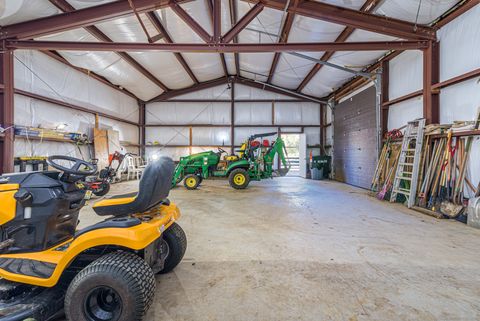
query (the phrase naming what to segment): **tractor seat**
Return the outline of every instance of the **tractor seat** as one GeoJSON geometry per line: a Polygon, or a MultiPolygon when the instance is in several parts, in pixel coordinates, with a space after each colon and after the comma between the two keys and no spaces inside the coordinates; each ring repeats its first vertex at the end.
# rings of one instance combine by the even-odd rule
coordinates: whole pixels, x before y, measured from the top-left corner
{"type": "Polygon", "coordinates": [[[94,204],[93,208],[96,213],[101,216],[114,216],[119,217],[137,213],[142,213],[147,211],[159,204],[166,199],[170,191],[174,168],[174,163],[169,157],[161,157],[160,159],[149,164],[145,169],[140,180],[138,193],[130,193],[114,196],[100,201],[94,204]]]}

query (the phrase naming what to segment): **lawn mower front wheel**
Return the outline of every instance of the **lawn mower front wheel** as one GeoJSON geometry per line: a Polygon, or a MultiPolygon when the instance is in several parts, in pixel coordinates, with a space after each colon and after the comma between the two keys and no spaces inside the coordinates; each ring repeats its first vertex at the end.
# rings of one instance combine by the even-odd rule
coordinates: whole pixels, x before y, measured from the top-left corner
{"type": "Polygon", "coordinates": [[[148,264],[140,257],[133,253],[119,251],[107,254],[94,261],[81,271],[73,280],[68,288],[65,299],[65,314],[68,321],[134,321],[141,321],[152,303],[155,292],[155,280],[153,272],[148,264]]]}
{"type": "Polygon", "coordinates": [[[163,238],[168,246],[168,253],[164,263],[164,268],[158,274],[164,274],[169,272],[173,270],[181,261],[185,253],[187,246],[187,239],[185,233],[181,227],[178,224],[174,223],[163,233],[163,238]]]}

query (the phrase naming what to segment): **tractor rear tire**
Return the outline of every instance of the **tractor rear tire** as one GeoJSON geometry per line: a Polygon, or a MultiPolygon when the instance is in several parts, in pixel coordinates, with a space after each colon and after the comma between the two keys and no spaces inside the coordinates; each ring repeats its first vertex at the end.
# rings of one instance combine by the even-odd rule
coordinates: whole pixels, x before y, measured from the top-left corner
{"type": "Polygon", "coordinates": [[[187,174],[184,180],[184,185],[186,189],[191,190],[197,189],[198,185],[199,187],[200,181],[199,176],[194,174],[189,174],[188,176],[187,174]]]}
{"type": "Polygon", "coordinates": [[[249,185],[250,179],[248,172],[245,169],[241,168],[237,168],[230,172],[229,177],[229,185],[235,189],[244,189],[249,185]]]}
{"type": "Polygon", "coordinates": [[[158,274],[164,274],[169,272],[173,270],[181,261],[185,253],[187,246],[187,239],[185,233],[181,227],[178,224],[174,223],[163,233],[163,238],[168,245],[169,251],[164,263],[164,268],[158,274]]]}
{"type": "Polygon", "coordinates": [[[68,321],[116,320],[121,321],[141,321],[152,303],[154,297],[156,284],[154,274],[149,265],[140,257],[134,253],[119,251],[103,255],[83,269],[73,280],[68,288],[65,298],[65,314],[68,321]]]}
{"type": "Polygon", "coordinates": [[[196,175],[198,176],[199,180],[198,187],[203,181],[203,176],[202,178],[201,174],[196,175]]]}

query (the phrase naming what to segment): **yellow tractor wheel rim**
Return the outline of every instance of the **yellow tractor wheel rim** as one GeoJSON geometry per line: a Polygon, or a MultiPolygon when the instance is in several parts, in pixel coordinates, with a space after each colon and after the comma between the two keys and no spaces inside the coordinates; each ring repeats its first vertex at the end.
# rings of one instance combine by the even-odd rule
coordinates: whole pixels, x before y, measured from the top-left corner
{"type": "Polygon", "coordinates": [[[194,187],[196,183],[196,182],[195,178],[190,177],[190,178],[187,179],[186,184],[189,187],[194,187]]]}
{"type": "Polygon", "coordinates": [[[245,183],[246,179],[244,175],[240,173],[239,173],[234,176],[234,183],[237,185],[243,185],[245,183]]]}

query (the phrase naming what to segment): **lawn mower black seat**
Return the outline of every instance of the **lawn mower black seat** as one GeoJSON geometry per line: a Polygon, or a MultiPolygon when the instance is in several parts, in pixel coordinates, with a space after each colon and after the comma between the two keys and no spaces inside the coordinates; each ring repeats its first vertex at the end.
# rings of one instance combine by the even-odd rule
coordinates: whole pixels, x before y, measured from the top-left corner
{"type": "Polygon", "coordinates": [[[111,198],[107,198],[96,203],[93,207],[94,211],[99,215],[104,216],[126,216],[132,214],[145,212],[159,204],[166,199],[170,191],[172,178],[175,166],[172,160],[167,157],[161,157],[160,159],[149,164],[145,169],[140,180],[138,193],[132,193],[115,196],[111,198]]]}

